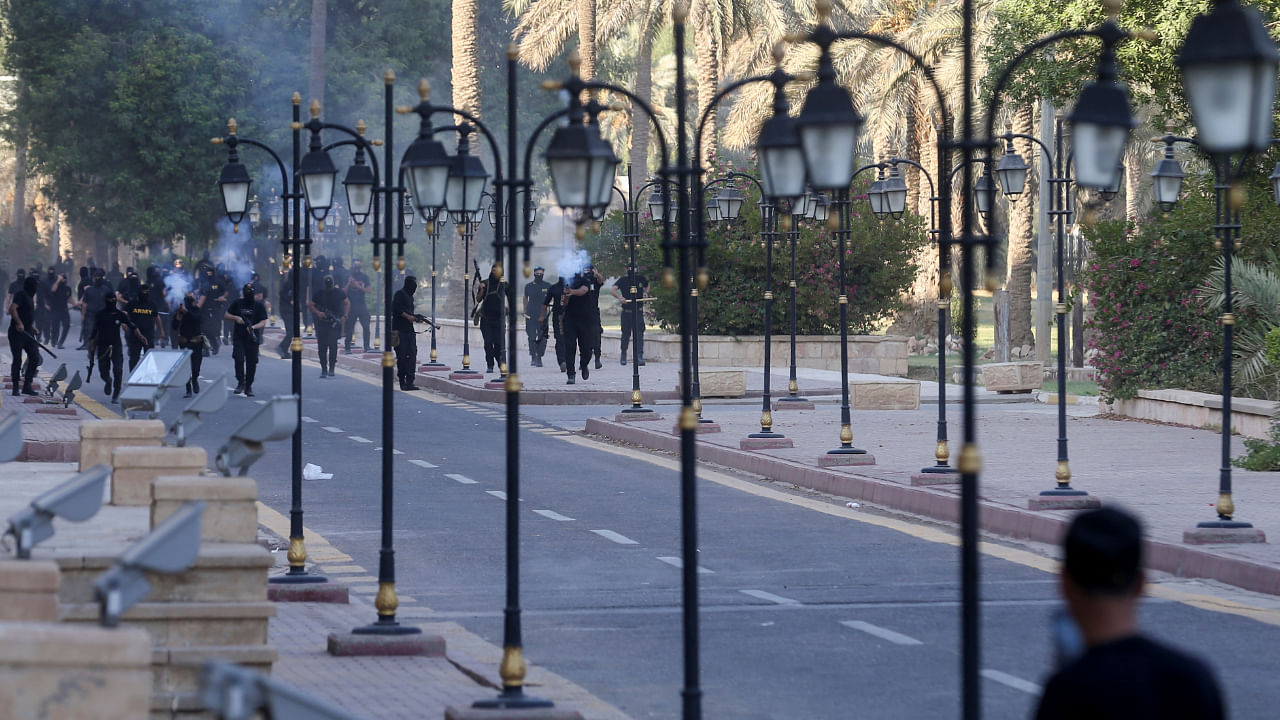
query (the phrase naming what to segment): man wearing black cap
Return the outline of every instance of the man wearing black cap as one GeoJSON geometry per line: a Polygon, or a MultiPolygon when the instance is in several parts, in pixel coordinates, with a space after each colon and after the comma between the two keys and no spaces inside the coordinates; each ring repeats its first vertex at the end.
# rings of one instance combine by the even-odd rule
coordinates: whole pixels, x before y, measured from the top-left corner
{"type": "Polygon", "coordinates": [[[551,285],[544,280],[545,271],[542,266],[536,266],[533,271],[534,279],[524,286],[524,305],[523,312],[530,353],[530,366],[535,367],[542,367],[542,358],[546,349],[548,331],[547,320],[542,312],[551,285]]]}
{"type": "MultiPolygon", "coordinates": [[[[264,304],[255,299],[256,289],[250,282],[242,287],[241,297],[232,302],[223,317],[235,324],[232,335],[233,345],[233,358],[237,383],[234,394],[254,397],[252,388],[259,358],[260,333],[267,321],[267,314],[264,304]]],[[[215,332],[219,329],[214,325],[215,332]]]]}
{"type": "Polygon", "coordinates": [[[1105,508],[1079,513],[1066,531],[1060,586],[1084,647],[1083,654],[1069,660],[1052,676],[1042,695],[1036,716],[1037,720],[1100,720],[1148,718],[1177,718],[1187,720],[1219,720],[1225,716],[1224,704],[1216,681],[1206,665],[1194,657],[1143,636],[1138,629],[1137,610],[1144,588],[1142,527],[1134,517],[1119,509],[1105,508]]]}

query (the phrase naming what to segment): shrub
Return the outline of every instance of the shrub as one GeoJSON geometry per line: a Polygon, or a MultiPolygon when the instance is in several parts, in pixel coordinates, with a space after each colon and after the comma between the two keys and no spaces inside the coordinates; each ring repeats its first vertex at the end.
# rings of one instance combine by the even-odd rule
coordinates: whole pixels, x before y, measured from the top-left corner
{"type": "MultiPolygon", "coordinates": [[[[902,294],[908,290],[917,270],[912,254],[927,240],[927,229],[919,216],[909,214],[898,220],[879,220],[867,208],[864,184],[853,192],[850,234],[845,253],[849,332],[868,333],[900,308],[902,294]]],[[[699,293],[698,331],[720,335],[757,335],[763,333],[763,298],[765,289],[766,249],[760,233],[761,219],[755,187],[738,186],[746,196],[740,217],[733,223],[707,223],[706,263],[709,275],[708,287],[699,293]]],[[[799,334],[831,334],[839,332],[839,284],[837,244],[825,229],[805,221],[796,244],[797,324],[799,334]]],[[[643,208],[636,266],[651,280],[651,293],[657,297],[653,308],[661,325],[669,330],[679,328],[679,299],[675,290],[662,287],[661,227],[652,223],[643,208]]],[[[605,275],[616,276],[626,273],[628,254],[621,211],[614,211],[602,222],[599,230],[586,233],[582,244],[605,275]]],[[[773,327],[775,334],[789,331],[790,241],[780,232],[773,247],[773,327]]]]}

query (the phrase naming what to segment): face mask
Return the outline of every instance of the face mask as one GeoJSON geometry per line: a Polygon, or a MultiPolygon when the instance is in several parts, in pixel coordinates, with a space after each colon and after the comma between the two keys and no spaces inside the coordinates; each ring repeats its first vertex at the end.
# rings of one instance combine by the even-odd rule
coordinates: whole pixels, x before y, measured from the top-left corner
{"type": "Polygon", "coordinates": [[[254,296],[254,292],[252,287],[246,287],[243,291],[243,298],[246,300],[252,300],[254,296]]]}
{"type": "Polygon", "coordinates": [[[189,310],[196,310],[196,299],[188,297],[184,301],[185,307],[189,310]]]}
{"type": "Polygon", "coordinates": [[[416,292],[417,286],[416,282],[406,281],[405,286],[405,291],[411,295],[416,292]]]}

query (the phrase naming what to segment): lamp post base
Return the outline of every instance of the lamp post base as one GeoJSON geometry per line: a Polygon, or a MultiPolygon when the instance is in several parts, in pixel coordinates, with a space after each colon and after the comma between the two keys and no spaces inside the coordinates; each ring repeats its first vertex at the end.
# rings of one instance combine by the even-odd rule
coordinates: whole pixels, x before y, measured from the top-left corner
{"type": "Polygon", "coordinates": [[[421,365],[420,364],[419,371],[426,372],[447,372],[451,370],[450,366],[444,364],[439,362],[429,362],[421,365]]]}
{"type": "Polygon", "coordinates": [[[1265,533],[1261,530],[1254,528],[1250,523],[1238,521],[1220,519],[1216,521],[1199,522],[1195,528],[1184,531],[1183,543],[1197,545],[1218,544],[1266,543],[1265,533]]]}
{"type": "Polygon", "coordinates": [[[1090,495],[1085,491],[1074,489],[1068,486],[1051,489],[1041,492],[1037,497],[1031,498],[1028,502],[1028,509],[1033,510],[1075,510],[1096,509],[1102,507],[1099,499],[1090,495]]]}
{"type": "Polygon", "coordinates": [[[661,415],[652,409],[641,407],[629,407],[622,410],[615,415],[615,421],[620,422],[648,421],[659,420],[663,419],[661,415]]]}
{"type": "Polygon", "coordinates": [[[525,702],[533,701],[545,704],[539,705],[522,704],[518,705],[506,704],[504,700],[504,694],[495,699],[487,701],[479,701],[472,706],[463,708],[451,707],[446,708],[445,720],[584,720],[578,711],[555,708],[549,701],[523,696],[525,702]]]}
{"type": "Polygon", "coordinates": [[[762,431],[750,434],[739,442],[740,450],[758,450],[788,448],[794,447],[793,440],[780,433],[762,431]]]}
{"type": "Polygon", "coordinates": [[[268,579],[267,591],[268,599],[273,602],[309,602],[345,604],[349,603],[349,587],[343,584],[331,582],[322,575],[308,573],[302,574],[288,573],[281,575],[273,576],[268,579]]]}
{"type": "Polygon", "coordinates": [[[794,397],[790,397],[780,398],[772,403],[772,410],[776,411],[781,410],[810,410],[815,409],[814,403],[807,399],[798,396],[794,397]]]}
{"type": "Polygon", "coordinates": [[[330,655],[337,657],[372,656],[418,656],[445,657],[445,641],[441,636],[424,634],[420,628],[392,623],[390,627],[384,627],[381,622],[355,629],[348,633],[330,633],[327,642],[327,650],[330,655]]]}
{"type": "Polygon", "coordinates": [[[924,472],[913,474],[910,481],[912,486],[927,486],[957,484],[961,482],[961,475],[953,469],[947,468],[945,472],[938,471],[928,467],[924,472]]]}
{"type": "Polygon", "coordinates": [[[465,369],[452,372],[448,376],[450,380],[476,380],[484,378],[483,374],[470,369],[465,369]]]}
{"type": "Polygon", "coordinates": [[[859,466],[872,465],[876,464],[875,457],[866,451],[855,448],[838,448],[820,456],[817,463],[819,467],[859,466]]]}

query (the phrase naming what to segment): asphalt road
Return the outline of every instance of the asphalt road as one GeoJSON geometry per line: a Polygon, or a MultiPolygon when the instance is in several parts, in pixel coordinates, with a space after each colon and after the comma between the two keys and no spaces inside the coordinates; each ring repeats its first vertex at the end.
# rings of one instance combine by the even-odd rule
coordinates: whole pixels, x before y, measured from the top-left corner
{"type": "MultiPolygon", "coordinates": [[[[959,715],[959,577],[957,548],[938,539],[949,531],[844,508],[843,501],[787,491],[758,480],[709,475],[698,484],[703,715],[740,720],[787,718],[953,718],[959,715]]],[[[522,604],[525,657],[587,688],[635,718],[677,718],[683,681],[678,474],[671,459],[593,443],[529,417],[522,439],[522,604]]],[[[504,579],[505,434],[502,407],[451,401],[445,404],[396,391],[396,419],[396,571],[402,621],[450,619],[501,646],[504,579]]],[[[304,458],[334,477],[304,484],[305,523],[376,576],[380,533],[381,390],[367,379],[344,375],[321,380],[316,363],[304,364],[304,458]]],[[[987,555],[982,564],[983,717],[994,719],[1028,718],[1051,664],[1049,617],[1058,604],[1054,577],[1043,569],[987,555]]],[[[1280,691],[1274,681],[1274,648],[1280,645],[1280,626],[1154,598],[1144,603],[1143,623],[1154,635],[1204,654],[1220,674],[1234,718],[1273,717],[1280,691]]],[[[290,502],[288,441],[274,445],[252,471],[266,504],[287,515],[290,502]]],[[[260,406],[250,399],[234,397],[191,440],[214,452],[233,429],[260,406]]],[[[289,363],[265,353],[255,386],[259,400],[289,391],[289,363]]],[[[232,370],[226,350],[204,362],[205,378],[232,370]]],[[[89,395],[105,402],[98,381],[85,385],[89,395]]],[[[171,418],[183,403],[177,401],[162,414],[171,418]]]]}

